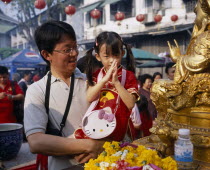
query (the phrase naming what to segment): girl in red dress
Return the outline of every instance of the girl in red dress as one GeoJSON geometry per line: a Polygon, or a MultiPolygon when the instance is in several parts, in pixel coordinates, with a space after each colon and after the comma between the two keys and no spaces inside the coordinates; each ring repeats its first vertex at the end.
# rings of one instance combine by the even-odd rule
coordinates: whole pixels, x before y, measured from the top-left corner
{"type": "MultiPolygon", "coordinates": [[[[138,88],[137,80],[135,76],[134,58],[130,47],[122,41],[122,39],[117,33],[113,32],[101,32],[97,37],[93,48],[87,52],[87,68],[86,72],[89,86],[87,92],[87,101],[92,102],[98,100],[97,104],[93,110],[99,110],[105,108],[110,108],[110,112],[115,113],[116,123],[116,128],[108,138],[112,140],[119,141],[123,140],[127,131],[131,132],[131,136],[134,136],[134,128],[132,123],[130,119],[131,111],[134,106],[135,102],[139,99],[138,88]],[[95,58],[102,63],[103,67],[94,73],[93,74],[94,65],[92,64],[94,56],[95,58]],[[123,86],[121,82],[122,78],[122,70],[124,69],[126,73],[125,82],[123,86]],[[126,63],[126,70],[122,64],[122,60],[125,59],[126,63]],[[102,79],[98,80],[98,75],[102,74],[101,78],[102,79]],[[92,55],[93,49],[95,52],[95,56],[92,55]],[[126,56],[124,59],[123,57],[126,51],[126,56]],[[119,95],[119,102],[116,101],[119,95]]],[[[76,138],[80,138],[76,133],[76,138]]],[[[93,129],[94,132],[97,129],[93,129]]]]}

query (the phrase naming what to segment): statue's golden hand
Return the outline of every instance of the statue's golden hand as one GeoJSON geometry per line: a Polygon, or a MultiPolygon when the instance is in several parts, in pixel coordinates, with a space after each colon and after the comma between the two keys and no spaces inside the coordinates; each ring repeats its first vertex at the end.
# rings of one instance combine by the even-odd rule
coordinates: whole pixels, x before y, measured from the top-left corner
{"type": "Polygon", "coordinates": [[[174,60],[176,63],[177,57],[181,55],[180,49],[176,40],[174,40],[176,46],[172,46],[168,40],[167,42],[170,50],[170,54],[173,61],[174,60]]]}

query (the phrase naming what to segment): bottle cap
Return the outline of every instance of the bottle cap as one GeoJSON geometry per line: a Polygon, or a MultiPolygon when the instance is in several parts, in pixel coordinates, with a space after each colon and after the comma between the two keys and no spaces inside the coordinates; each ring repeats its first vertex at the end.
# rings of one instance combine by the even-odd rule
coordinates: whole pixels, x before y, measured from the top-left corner
{"type": "Polygon", "coordinates": [[[182,135],[189,135],[190,134],[190,130],[188,129],[179,129],[179,134],[182,135]]]}

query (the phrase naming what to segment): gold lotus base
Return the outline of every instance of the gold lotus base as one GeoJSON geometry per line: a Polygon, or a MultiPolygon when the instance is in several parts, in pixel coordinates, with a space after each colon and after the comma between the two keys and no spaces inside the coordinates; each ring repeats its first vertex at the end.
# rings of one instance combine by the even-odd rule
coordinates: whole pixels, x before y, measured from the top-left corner
{"type": "MultiPolygon", "coordinates": [[[[197,127],[206,129],[205,133],[210,133],[210,108],[208,107],[194,107],[192,108],[187,108],[180,110],[177,112],[171,109],[168,109],[167,111],[170,115],[171,113],[171,120],[173,120],[173,122],[185,125],[189,125],[196,128],[197,127]],[[208,132],[207,130],[208,128],[208,132]]],[[[205,132],[203,131],[205,130],[201,131],[199,132],[205,132]]]]}
{"type": "Polygon", "coordinates": [[[210,108],[208,107],[191,107],[193,108],[188,108],[180,110],[177,112],[173,110],[169,109],[168,108],[168,113],[171,114],[171,124],[172,128],[177,130],[181,128],[187,128],[191,130],[191,139],[194,146],[194,158],[195,160],[210,164],[210,108]]]}
{"type": "Polygon", "coordinates": [[[210,168],[210,148],[196,147],[195,145],[194,150],[194,159],[201,162],[208,164],[210,168]]]}

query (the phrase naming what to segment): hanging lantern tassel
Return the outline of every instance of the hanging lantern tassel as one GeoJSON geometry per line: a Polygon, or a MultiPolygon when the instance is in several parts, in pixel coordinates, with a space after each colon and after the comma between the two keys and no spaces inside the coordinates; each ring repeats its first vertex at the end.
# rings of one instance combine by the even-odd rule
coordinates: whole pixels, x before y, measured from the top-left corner
{"type": "Polygon", "coordinates": [[[115,19],[120,22],[117,23],[118,26],[121,26],[121,21],[125,18],[125,14],[122,12],[118,11],[115,15],[115,19]]]}
{"type": "Polygon", "coordinates": [[[71,5],[69,5],[65,7],[65,10],[64,10],[67,15],[69,15],[69,20],[71,20],[71,16],[75,14],[76,10],[75,6],[71,5]]]}
{"type": "Polygon", "coordinates": [[[93,26],[96,27],[97,23],[97,19],[99,19],[101,15],[101,12],[97,9],[95,9],[91,11],[90,14],[93,19],[93,26]]]}
{"type": "Polygon", "coordinates": [[[175,22],[174,23],[174,27],[173,25],[175,31],[175,28],[176,30],[175,23],[178,19],[178,16],[176,15],[172,15],[171,17],[171,21],[175,22]]]}
{"type": "Polygon", "coordinates": [[[154,16],[154,20],[158,25],[158,32],[160,29],[160,23],[162,19],[162,16],[160,15],[156,15],[154,16]]]}
{"type": "MultiPolygon", "coordinates": [[[[136,16],[136,20],[140,23],[141,26],[141,21],[142,23],[145,19],[145,15],[144,14],[140,14],[136,16]]],[[[140,30],[139,29],[139,31],[140,31],[140,30]]]]}

